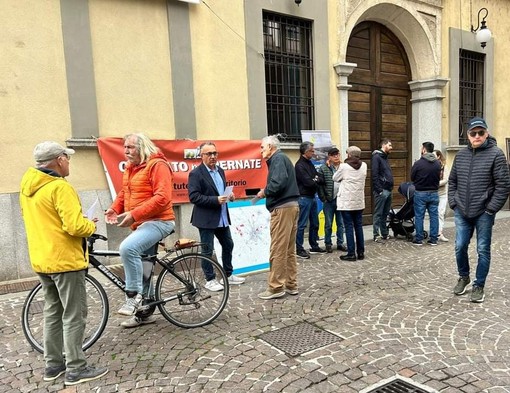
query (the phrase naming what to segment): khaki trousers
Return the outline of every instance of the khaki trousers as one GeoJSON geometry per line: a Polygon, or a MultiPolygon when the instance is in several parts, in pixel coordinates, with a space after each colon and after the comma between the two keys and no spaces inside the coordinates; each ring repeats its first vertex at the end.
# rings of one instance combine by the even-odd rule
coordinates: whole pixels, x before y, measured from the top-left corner
{"type": "Polygon", "coordinates": [[[293,207],[276,208],[271,212],[270,223],[270,235],[271,239],[270,250],[270,270],[268,280],[269,290],[274,293],[281,292],[286,288],[291,289],[297,289],[297,272],[296,249],[296,243],[297,223],[299,212],[299,206],[291,206],[293,207]]]}

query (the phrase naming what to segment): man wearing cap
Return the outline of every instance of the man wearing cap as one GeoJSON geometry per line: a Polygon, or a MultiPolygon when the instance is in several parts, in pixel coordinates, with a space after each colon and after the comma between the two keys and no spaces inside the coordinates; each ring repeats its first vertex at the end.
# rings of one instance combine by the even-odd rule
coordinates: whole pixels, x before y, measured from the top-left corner
{"type": "Polygon", "coordinates": [[[337,225],[336,238],[337,250],[348,251],[343,242],[344,232],[344,228],[341,213],[337,208],[336,198],[339,188],[339,183],[333,181],[333,175],[338,169],[341,163],[340,151],[335,147],[333,147],[328,150],[328,160],[319,168],[318,172],[323,175],[325,184],[318,186],[318,194],[320,199],[323,203],[323,209],[325,221],[324,229],[325,231],[325,236],[324,240],[327,252],[332,253],[332,231],[333,219],[337,225]]]}
{"type": "Polygon", "coordinates": [[[476,228],[478,262],[476,270],[475,279],[472,283],[471,302],[480,303],[484,301],[484,286],[489,271],[491,259],[490,250],[493,225],[496,213],[501,209],[509,196],[510,188],[510,182],[509,171],[504,153],[497,145],[495,138],[490,135],[486,121],[479,117],[474,117],[469,121],[467,126],[468,146],[457,153],[450,174],[448,184],[448,198],[449,206],[454,212],[456,230],[455,251],[459,278],[453,290],[455,295],[463,295],[471,281],[468,249],[471,238],[476,228]]]}
{"type": "Polygon", "coordinates": [[[42,285],[45,302],[44,313],[44,358],[45,362],[44,381],[53,381],[65,372],[65,385],[73,385],[99,378],[108,372],[108,368],[88,366],[82,348],[87,312],[87,302],[85,284],[85,276],[88,265],[88,257],[85,239],[96,231],[96,223],[84,217],[79,198],[75,190],[64,178],[69,175],[69,160],[75,150],[65,148],[55,142],[47,141],[37,145],[34,150],[36,168],[29,168],[24,175],[21,182],[20,203],[22,215],[25,223],[30,261],[33,269],[38,275],[42,285]]]}

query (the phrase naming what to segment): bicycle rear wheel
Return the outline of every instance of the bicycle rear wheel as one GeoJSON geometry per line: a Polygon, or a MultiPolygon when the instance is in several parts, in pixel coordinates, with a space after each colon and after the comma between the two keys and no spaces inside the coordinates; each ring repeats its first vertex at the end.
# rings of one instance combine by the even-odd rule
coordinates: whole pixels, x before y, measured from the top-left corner
{"type": "MultiPolygon", "coordinates": [[[[107,296],[101,285],[93,276],[85,275],[86,285],[88,313],[83,346],[84,351],[94,344],[99,338],[105,329],[108,318],[109,308],[109,304],[107,296]]],[[[22,328],[25,336],[30,345],[38,352],[43,353],[43,335],[44,319],[43,315],[44,305],[44,299],[42,286],[39,282],[30,292],[25,300],[22,312],[22,328]]]]}
{"type": "Polygon", "coordinates": [[[221,313],[225,307],[229,296],[229,286],[225,272],[219,263],[207,256],[194,253],[180,255],[169,263],[170,270],[165,269],[159,274],[156,286],[156,300],[161,301],[177,297],[177,299],[167,301],[158,305],[161,314],[170,322],[180,327],[191,328],[207,325],[216,319],[221,313]],[[217,280],[226,284],[223,291],[213,292],[205,289],[206,280],[202,268],[202,262],[210,263],[217,280]]]}

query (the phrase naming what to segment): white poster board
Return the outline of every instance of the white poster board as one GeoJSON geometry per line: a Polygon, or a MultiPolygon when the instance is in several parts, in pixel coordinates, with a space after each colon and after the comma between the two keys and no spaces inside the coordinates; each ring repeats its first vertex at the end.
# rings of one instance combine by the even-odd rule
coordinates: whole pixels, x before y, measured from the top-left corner
{"type": "MultiPolygon", "coordinates": [[[[245,274],[269,269],[269,258],[270,236],[269,225],[270,215],[265,206],[265,199],[263,199],[252,205],[251,200],[236,201],[228,204],[231,221],[230,231],[234,242],[234,246],[232,262],[234,270],[234,274],[245,274]]],[[[215,250],[217,259],[221,262],[221,246],[215,237],[215,250]]]]}

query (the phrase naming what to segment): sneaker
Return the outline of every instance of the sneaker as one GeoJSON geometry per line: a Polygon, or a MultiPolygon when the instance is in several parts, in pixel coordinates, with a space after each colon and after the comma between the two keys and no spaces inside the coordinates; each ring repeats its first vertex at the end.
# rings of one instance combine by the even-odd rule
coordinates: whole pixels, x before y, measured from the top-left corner
{"type": "Polygon", "coordinates": [[[340,256],[340,259],[346,261],[356,261],[357,259],[356,260],[356,255],[351,255],[348,254],[340,256]]]}
{"type": "Polygon", "coordinates": [[[68,386],[90,381],[95,380],[103,376],[108,373],[108,369],[104,367],[97,367],[87,366],[87,367],[74,371],[70,371],[66,372],[65,381],[65,385],[68,386]]]}
{"type": "Polygon", "coordinates": [[[118,314],[124,315],[126,316],[130,316],[136,313],[137,309],[142,303],[143,298],[141,294],[136,294],[133,298],[126,297],[126,301],[122,307],[118,310],[118,314]]]}
{"type": "Polygon", "coordinates": [[[311,254],[315,254],[326,253],[326,250],[322,248],[318,247],[314,248],[310,248],[309,253],[311,254]]]}
{"type": "Polygon", "coordinates": [[[150,324],[156,322],[156,318],[152,315],[147,317],[140,317],[134,316],[131,318],[127,320],[122,322],[120,325],[125,328],[132,328],[137,327],[143,325],[150,324]]]}
{"type": "Polygon", "coordinates": [[[422,241],[417,241],[415,238],[412,242],[413,245],[417,246],[421,246],[423,245],[422,241]]]}
{"type": "Polygon", "coordinates": [[[306,250],[302,249],[304,250],[297,251],[296,255],[298,255],[296,256],[302,259],[310,259],[310,256],[306,250]]]}
{"type": "Polygon", "coordinates": [[[392,238],[393,237],[389,234],[388,234],[384,236],[382,236],[383,241],[384,240],[388,240],[392,238]]]}
{"type": "Polygon", "coordinates": [[[364,253],[358,253],[357,258],[359,260],[364,260],[365,256],[364,257],[364,253]]]}
{"type": "MultiPolygon", "coordinates": [[[[243,284],[246,280],[245,278],[237,276],[233,274],[232,275],[228,277],[228,283],[231,285],[239,285],[243,284]]],[[[220,285],[223,285],[223,279],[220,280],[220,285]]]]}
{"type": "Polygon", "coordinates": [[[345,245],[341,244],[339,245],[337,245],[337,250],[345,252],[347,251],[347,247],[345,245]]]}
{"type": "Polygon", "coordinates": [[[428,244],[432,246],[436,246],[438,245],[437,241],[428,240],[427,243],[428,244]]]}
{"type": "Polygon", "coordinates": [[[258,294],[258,296],[260,299],[267,300],[278,298],[279,298],[285,295],[285,291],[277,292],[271,292],[268,288],[268,290],[258,294]]]}
{"type": "Polygon", "coordinates": [[[383,238],[380,236],[374,236],[373,240],[375,241],[373,242],[380,243],[384,243],[383,238]]]}
{"type": "Polygon", "coordinates": [[[333,251],[332,245],[326,245],[326,252],[328,253],[332,253],[333,251]]]}
{"type": "Polygon", "coordinates": [[[46,367],[44,372],[44,376],[43,380],[46,381],[52,381],[56,379],[60,376],[65,373],[66,369],[66,367],[63,363],[62,365],[53,367],[46,367]]]}
{"type": "Polygon", "coordinates": [[[212,280],[207,281],[205,285],[203,286],[208,290],[214,292],[222,291],[224,289],[223,285],[219,283],[216,279],[212,279],[212,280]]]}
{"type": "Polygon", "coordinates": [[[459,276],[458,281],[453,290],[453,293],[456,295],[462,295],[465,293],[466,289],[466,288],[470,283],[471,282],[469,276],[463,276],[465,277],[460,277],[459,276]]]}
{"type": "Polygon", "coordinates": [[[447,238],[442,234],[440,234],[438,238],[438,240],[442,241],[443,242],[449,242],[449,239],[447,238]]]}
{"type": "Polygon", "coordinates": [[[482,303],[484,300],[485,294],[484,296],[484,291],[483,287],[473,285],[470,301],[476,303],[482,303]]]}
{"type": "Polygon", "coordinates": [[[292,288],[292,289],[286,287],[285,290],[286,293],[290,295],[298,295],[299,293],[299,291],[297,287],[296,288],[292,288]]]}

